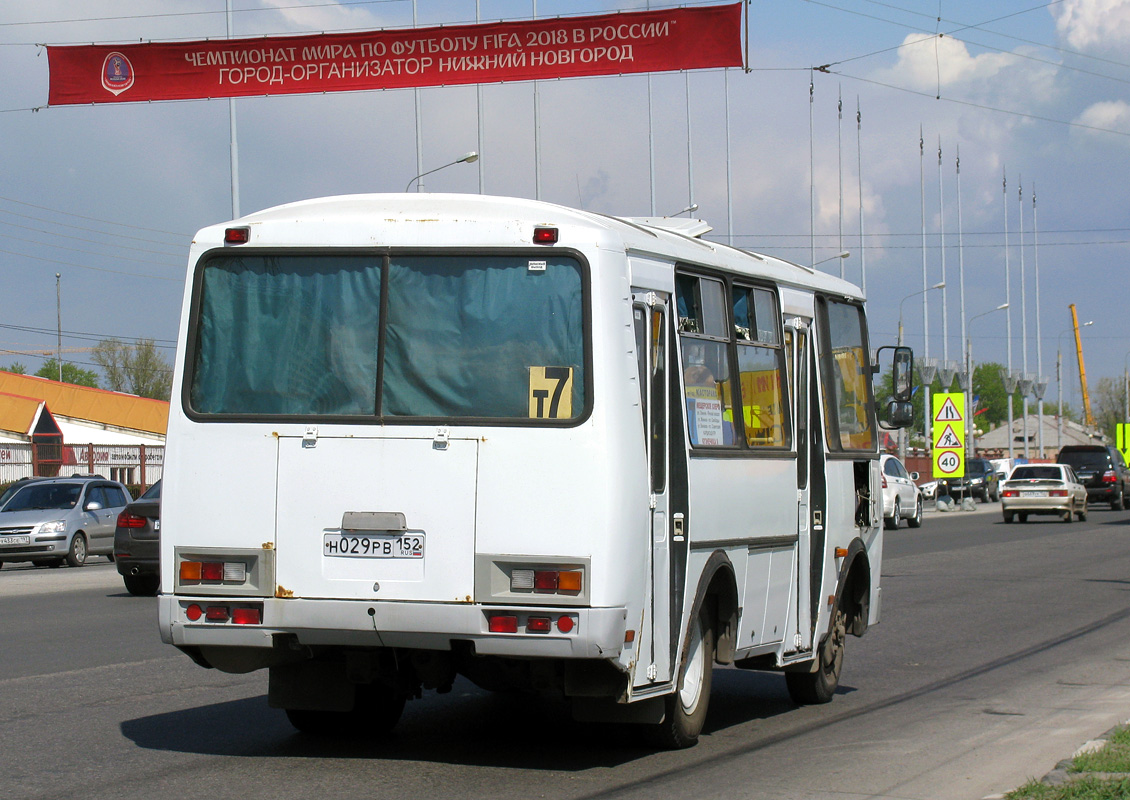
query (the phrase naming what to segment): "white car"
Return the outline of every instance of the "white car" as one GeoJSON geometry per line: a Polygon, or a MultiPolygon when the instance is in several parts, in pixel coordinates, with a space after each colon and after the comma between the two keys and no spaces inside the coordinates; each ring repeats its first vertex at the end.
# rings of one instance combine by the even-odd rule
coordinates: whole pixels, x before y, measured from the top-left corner
{"type": "Polygon", "coordinates": [[[917,528],[921,526],[923,515],[923,505],[921,491],[915,482],[919,473],[908,473],[901,461],[895,456],[884,454],[880,456],[882,480],[883,510],[884,526],[888,529],[897,529],[902,519],[906,519],[908,527],[917,528]]]}
{"type": "Polygon", "coordinates": [[[1078,480],[1071,466],[1064,464],[1025,464],[1014,468],[1009,478],[1001,487],[1001,500],[1004,523],[1012,523],[1014,516],[1022,523],[1027,522],[1028,516],[1034,514],[1050,514],[1060,516],[1064,522],[1071,523],[1073,514],[1081,521],[1087,521],[1087,489],[1078,480]]]}

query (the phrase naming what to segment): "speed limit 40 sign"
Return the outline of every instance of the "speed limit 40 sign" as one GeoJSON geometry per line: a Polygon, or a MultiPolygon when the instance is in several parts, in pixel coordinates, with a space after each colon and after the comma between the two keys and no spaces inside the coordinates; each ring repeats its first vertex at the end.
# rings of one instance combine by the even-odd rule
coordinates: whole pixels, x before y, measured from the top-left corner
{"type": "Polygon", "coordinates": [[[963,450],[934,450],[934,476],[939,478],[958,477],[964,475],[963,450]]]}

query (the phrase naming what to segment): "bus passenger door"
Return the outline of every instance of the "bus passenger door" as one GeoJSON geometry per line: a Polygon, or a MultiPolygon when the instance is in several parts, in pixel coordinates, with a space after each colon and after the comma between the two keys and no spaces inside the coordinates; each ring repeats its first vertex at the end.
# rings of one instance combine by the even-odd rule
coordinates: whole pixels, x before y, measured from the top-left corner
{"type": "Polygon", "coordinates": [[[810,321],[799,317],[793,317],[786,320],[784,331],[789,365],[789,377],[796,433],[794,440],[797,457],[797,554],[794,614],[796,619],[792,647],[785,650],[807,651],[812,649],[811,602],[810,595],[810,557],[813,527],[823,521],[815,518],[812,492],[812,407],[810,364],[810,321]]]}
{"type": "Polygon", "coordinates": [[[668,344],[668,296],[662,293],[634,291],[633,317],[642,403],[649,488],[650,523],[647,549],[649,584],[645,606],[645,617],[638,654],[638,665],[634,679],[635,686],[671,682],[672,676],[670,639],[671,623],[669,504],[667,473],[668,457],[668,377],[667,372],[668,344]]]}

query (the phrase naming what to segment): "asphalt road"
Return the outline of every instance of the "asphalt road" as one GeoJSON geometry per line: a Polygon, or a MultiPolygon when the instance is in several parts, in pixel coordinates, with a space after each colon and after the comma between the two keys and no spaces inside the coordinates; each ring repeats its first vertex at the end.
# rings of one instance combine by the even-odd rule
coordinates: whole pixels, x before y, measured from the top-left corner
{"type": "Polygon", "coordinates": [[[840,693],[829,706],[798,708],[790,703],[780,675],[725,669],[716,670],[708,729],[695,749],[657,754],[638,747],[629,730],[572,723],[562,705],[526,697],[488,694],[461,680],[450,694],[410,703],[394,735],[379,742],[315,741],[294,732],[282,713],[266,707],[266,674],[230,675],[204,670],[157,640],[155,600],[126,595],[113,566],[101,561],[79,570],[2,567],[0,580],[0,796],[7,798],[319,798],[491,798],[892,798],[982,798],[1043,774],[1082,743],[1130,716],[1130,513],[1093,509],[1088,522],[1068,525],[1046,518],[1005,526],[997,513],[929,514],[922,529],[887,532],[882,623],[861,639],[850,638],[840,693]]]}

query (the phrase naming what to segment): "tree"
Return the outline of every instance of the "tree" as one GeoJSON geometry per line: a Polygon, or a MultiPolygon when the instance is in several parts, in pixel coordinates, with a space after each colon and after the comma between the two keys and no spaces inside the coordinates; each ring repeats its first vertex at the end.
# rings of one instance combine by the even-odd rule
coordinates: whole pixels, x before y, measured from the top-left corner
{"type": "Polygon", "coordinates": [[[1122,379],[1101,378],[1091,391],[1092,411],[1096,427],[1113,442],[1117,441],[1116,432],[1116,424],[1124,422],[1125,399],[1122,379]]]}
{"type": "Polygon", "coordinates": [[[16,374],[26,375],[27,371],[26,366],[19,362],[13,362],[13,363],[5,367],[0,368],[8,372],[16,374]]]}
{"type": "Polygon", "coordinates": [[[126,344],[115,338],[100,341],[92,353],[93,360],[101,368],[108,388],[114,391],[126,392],[149,398],[169,400],[172,376],[172,368],[157,350],[154,339],[140,339],[133,345],[126,344]]]}
{"type": "MultiPolygon", "coordinates": [[[[62,369],[62,381],[66,383],[91,387],[99,388],[98,374],[92,370],[83,369],[70,362],[63,362],[62,369]]],[[[58,363],[55,358],[47,359],[35,374],[36,376],[55,380],[59,379],[59,370],[58,363]]]]}

